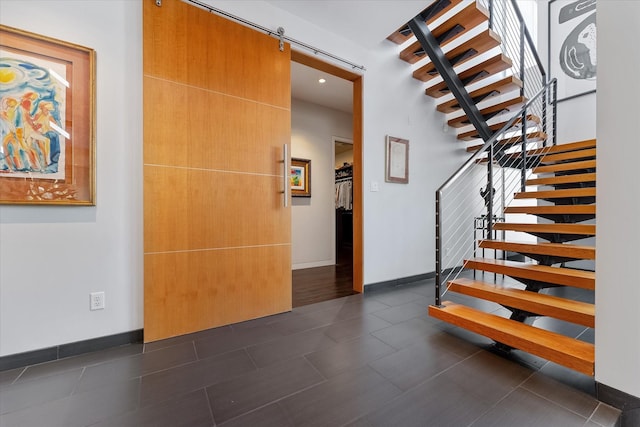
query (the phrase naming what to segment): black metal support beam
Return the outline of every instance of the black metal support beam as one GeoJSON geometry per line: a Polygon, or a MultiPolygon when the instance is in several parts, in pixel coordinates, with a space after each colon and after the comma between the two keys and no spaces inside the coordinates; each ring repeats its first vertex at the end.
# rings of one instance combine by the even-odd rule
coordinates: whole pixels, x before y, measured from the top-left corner
{"type": "Polygon", "coordinates": [[[474,126],[478,131],[480,136],[485,141],[489,140],[493,133],[489,128],[486,122],[471,98],[460,79],[458,75],[454,72],[453,67],[444,54],[437,41],[427,26],[422,16],[418,15],[409,21],[408,25],[425,51],[429,56],[439,74],[442,76],[447,85],[474,126]]]}

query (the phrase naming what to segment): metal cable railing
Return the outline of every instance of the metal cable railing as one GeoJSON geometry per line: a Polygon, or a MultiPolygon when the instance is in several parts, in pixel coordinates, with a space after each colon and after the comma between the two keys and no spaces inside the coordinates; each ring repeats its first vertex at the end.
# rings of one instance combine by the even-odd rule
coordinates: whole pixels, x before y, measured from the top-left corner
{"type": "MultiPolygon", "coordinates": [[[[512,201],[515,193],[523,190],[524,181],[528,178],[543,156],[551,147],[545,143],[549,135],[543,128],[542,123],[552,123],[546,130],[556,134],[551,117],[555,115],[555,104],[556,79],[545,85],[524,104],[520,111],[509,117],[505,124],[455,173],[436,191],[436,305],[440,305],[446,290],[443,285],[456,278],[464,270],[464,260],[475,255],[477,241],[497,236],[492,224],[504,220],[504,210],[512,201]],[[536,149],[528,158],[524,152],[536,149]],[[547,106],[547,99],[554,101],[547,106]]],[[[491,120],[501,123],[505,118],[497,117],[491,120]]]]}
{"type": "MultiPolygon", "coordinates": [[[[507,118],[498,116],[489,120],[493,123],[506,122],[464,165],[436,191],[436,305],[440,305],[442,296],[446,293],[445,284],[454,279],[464,270],[464,261],[476,253],[478,240],[496,238],[493,223],[503,221],[505,208],[511,203],[516,192],[524,191],[526,181],[550,145],[556,145],[556,80],[547,82],[547,75],[515,0],[476,0],[490,12],[489,27],[500,37],[502,53],[512,61],[511,73],[523,83],[519,93],[526,101],[519,112],[507,118]],[[528,150],[537,150],[528,157],[528,150]]],[[[496,256],[504,255],[495,251],[496,256]]]]}

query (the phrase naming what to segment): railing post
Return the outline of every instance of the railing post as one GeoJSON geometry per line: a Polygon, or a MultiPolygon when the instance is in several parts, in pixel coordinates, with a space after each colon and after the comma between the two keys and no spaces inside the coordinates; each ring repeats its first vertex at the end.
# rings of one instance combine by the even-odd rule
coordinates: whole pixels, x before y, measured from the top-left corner
{"type": "Polygon", "coordinates": [[[493,26],[494,12],[494,0],[489,0],[489,28],[490,30],[494,30],[493,26]]]}
{"type": "Polygon", "coordinates": [[[492,240],[493,220],[493,200],[494,196],[493,175],[494,146],[492,143],[488,148],[488,159],[487,182],[487,189],[486,189],[488,198],[487,203],[487,231],[486,235],[487,239],[492,240]]]}
{"type": "Polygon", "coordinates": [[[553,130],[552,143],[554,147],[557,143],[557,139],[556,141],[557,135],[557,81],[554,77],[552,87],[552,94],[553,116],[553,130]]]}
{"type": "Polygon", "coordinates": [[[435,220],[436,226],[436,252],[435,269],[436,273],[435,282],[435,306],[441,306],[441,284],[442,274],[441,267],[442,239],[441,232],[442,234],[441,219],[441,191],[436,191],[436,216],[435,220]]]}
{"type": "MultiPolygon", "coordinates": [[[[547,134],[547,98],[548,100],[547,93],[546,89],[542,95],[543,121],[543,132],[546,136],[547,134]]],[[[542,72],[542,86],[545,87],[547,83],[546,80],[546,74],[542,72]]],[[[544,138],[543,143],[543,147],[546,147],[548,138],[544,138]]]]}
{"type": "MultiPolygon", "coordinates": [[[[527,147],[527,140],[526,136],[527,130],[527,112],[525,108],[522,118],[522,134],[521,151],[522,155],[521,176],[521,191],[524,192],[525,188],[527,161],[526,151],[527,147]]],[[[520,20],[520,76],[522,83],[521,95],[525,97],[525,88],[526,84],[525,79],[525,22],[521,18],[520,20]]]]}

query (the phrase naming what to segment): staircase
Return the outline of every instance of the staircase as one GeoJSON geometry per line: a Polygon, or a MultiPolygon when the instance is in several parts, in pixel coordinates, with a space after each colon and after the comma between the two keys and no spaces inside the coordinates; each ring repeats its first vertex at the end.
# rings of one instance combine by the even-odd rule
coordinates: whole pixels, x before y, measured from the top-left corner
{"type": "Polygon", "coordinates": [[[387,38],[400,46],[400,59],[410,64],[412,77],[426,83],[425,94],[435,99],[437,110],[446,115],[447,124],[457,130],[457,137],[473,155],[436,193],[436,299],[428,309],[431,316],[490,338],[501,352],[519,349],[588,375],[594,375],[595,345],[576,336],[595,326],[595,274],[590,264],[595,260],[595,249],[590,243],[595,235],[596,140],[556,145],[555,80],[548,80],[514,0],[438,0],[387,38]],[[588,269],[580,269],[575,265],[587,263],[588,269]],[[577,327],[558,327],[566,322],[577,327]]]}

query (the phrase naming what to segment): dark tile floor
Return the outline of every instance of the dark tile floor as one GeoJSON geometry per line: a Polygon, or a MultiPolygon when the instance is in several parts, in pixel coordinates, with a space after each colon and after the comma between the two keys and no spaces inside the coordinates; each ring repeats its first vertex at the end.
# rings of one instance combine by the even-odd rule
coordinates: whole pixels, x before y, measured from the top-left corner
{"type": "MultiPolygon", "coordinates": [[[[364,293],[296,308],[292,312],[144,345],[126,346],[0,373],[0,427],[147,426],[348,426],[352,427],[393,426],[519,426],[613,426],[619,415],[618,411],[594,399],[594,380],[518,351],[508,359],[489,352],[491,341],[428,317],[426,307],[432,301],[433,281],[364,293]]],[[[586,339],[593,339],[590,330],[575,330],[586,339]]],[[[549,323],[550,328],[563,328],[567,325],[549,323]]]]}

